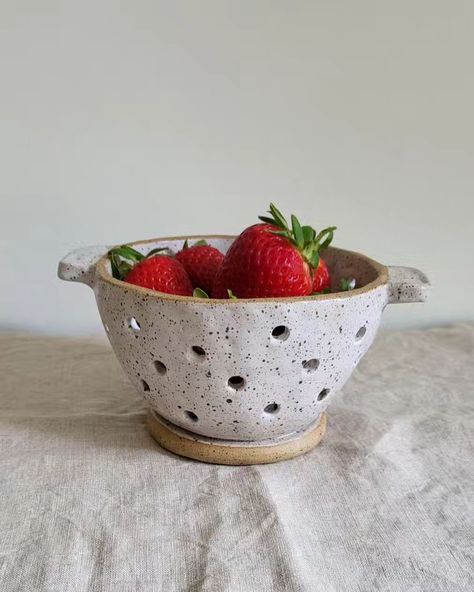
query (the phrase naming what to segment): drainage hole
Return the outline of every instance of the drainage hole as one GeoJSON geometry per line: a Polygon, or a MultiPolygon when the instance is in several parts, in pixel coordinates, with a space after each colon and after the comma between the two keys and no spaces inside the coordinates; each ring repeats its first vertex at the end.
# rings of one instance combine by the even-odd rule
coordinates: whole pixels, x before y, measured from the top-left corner
{"type": "Polygon", "coordinates": [[[272,330],[272,336],[275,340],[282,341],[286,340],[289,336],[290,333],[289,328],[283,325],[279,325],[272,330]]]}
{"type": "Polygon", "coordinates": [[[313,372],[318,369],[319,365],[319,360],[317,359],[309,359],[311,360],[307,360],[303,361],[302,365],[304,370],[308,372],[313,372]]]}
{"type": "Polygon", "coordinates": [[[165,364],[158,360],[157,359],[154,363],[155,368],[158,373],[158,374],[162,375],[166,374],[167,370],[165,364]]]}
{"type": "Polygon", "coordinates": [[[277,414],[280,409],[280,405],[276,403],[271,403],[264,408],[264,412],[268,414],[277,414]]]}
{"type": "Polygon", "coordinates": [[[205,350],[200,346],[192,346],[191,351],[192,349],[193,355],[197,360],[201,360],[205,358],[206,354],[205,350]]]}
{"type": "Polygon", "coordinates": [[[227,383],[230,388],[235,391],[240,390],[245,386],[245,381],[243,377],[239,376],[233,376],[229,378],[227,383]]]}
{"type": "Polygon", "coordinates": [[[327,397],[330,391],[328,388],[325,388],[321,390],[317,398],[318,401],[320,401],[327,397]]]}
{"type": "Polygon", "coordinates": [[[141,329],[140,323],[138,321],[135,317],[130,317],[128,320],[128,327],[134,331],[135,332],[139,332],[141,329]]]}

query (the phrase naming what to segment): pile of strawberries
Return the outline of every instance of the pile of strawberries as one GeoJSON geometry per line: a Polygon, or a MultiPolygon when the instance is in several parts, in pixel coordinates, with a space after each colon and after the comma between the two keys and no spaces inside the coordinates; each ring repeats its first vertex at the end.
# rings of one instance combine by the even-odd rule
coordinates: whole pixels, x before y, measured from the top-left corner
{"type": "Polygon", "coordinates": [[[109,251],[113,277],[126,282],[161,292],[183,296],[208,297],[223,299],[239,298],[292,297],[328,292],[331,288],[330,272],[320,254],[332,241],[335,227],[326,228],[318,233],[310,226],[302,226],[295,215],[291,215],[291,227],[274,204],[270,204],[269,215],[258,217],[262,221],[245,229],[235,240],[225,255],[204,241],[199,241],[190,247],[185,241],[182,249],[174,256],[162,253],[168,249],[153,249],[145,256],[126,244],[109,251]]]}

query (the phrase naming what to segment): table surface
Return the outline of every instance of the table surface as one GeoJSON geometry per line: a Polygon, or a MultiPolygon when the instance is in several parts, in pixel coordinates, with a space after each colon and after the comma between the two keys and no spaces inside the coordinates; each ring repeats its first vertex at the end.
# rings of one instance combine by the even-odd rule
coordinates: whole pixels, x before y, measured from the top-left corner
{"type": "Polygon", "coordinates": [[[0,586],[2,592],[162,591],[223,592],[470,591],[474,590],[473,525],[474,327],[465,325],[452,328],[382,333],[329,410],[329,427],[323,444],[304,456],[274,465],[240,467],[212,466],[176,457],[160,449],[145,430],[145,407],[125,377],[107,343],[95,340],[0,335],[0,586]]]}

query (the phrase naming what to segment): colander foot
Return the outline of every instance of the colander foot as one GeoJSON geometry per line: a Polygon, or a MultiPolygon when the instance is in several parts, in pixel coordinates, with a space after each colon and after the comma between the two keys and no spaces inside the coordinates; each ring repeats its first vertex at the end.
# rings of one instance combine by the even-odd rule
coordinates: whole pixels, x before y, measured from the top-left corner
{"type": "Polygon", "coordinates": [[[149,430],[154,439],[165,449],[178,455],[207,463],[227,465],[246,465],[271,463],[289,459],[305,453],[317,446],[325,434],[327,422],[326,413],[322,414],[319,419],[305,430],[277,440],[268,440],[257,442],[223,440],[205,437],[183,429],[169,422],[150,409],[147,422],[149,430]]]}

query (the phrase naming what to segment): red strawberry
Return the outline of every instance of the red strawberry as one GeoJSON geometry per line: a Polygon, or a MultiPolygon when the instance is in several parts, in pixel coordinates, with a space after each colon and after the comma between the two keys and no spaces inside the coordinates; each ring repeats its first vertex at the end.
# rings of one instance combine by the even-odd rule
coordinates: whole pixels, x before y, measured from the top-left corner
{"type": "Polygon", "coordinates": [[[326,264],[324,260],[320,257],[318,266],[316,270],[314,270],[313,277],[313,282],[312,293],[319,293],[330,290],[331,284],[330,274],[326,264]]]}
{"type": "Polygon", "coordinates": [[[233,243],[227,253],[216,278],[212,296],[216,298],[227,298],[229,289],[237,298],[286,297],[310,295],[313,290],[313,269],[319,265],[319,250],[328,246],[332,239],[335,227],[327,228],[318,234],[309,226],[301,226],[297,218],[293,215],[291,231],[284,217],[272,203],[269,210],[272,217],[260,217],[264,224],[257,224],[246,229],[233,243]]]}
{"type": "Polygon", "coordinates": [[[176,258],[183,266],[186,270],[194,287],[198,287],[209,294],[211,292],[215,277],[222,263],[224,256],[218,249],[209,245],[204,241],[200,241],[191,247],[188,246],[186,241],[182,250],[176,254],[176,258]]]}
{"type": "Polygon", "coordinates": [[[186,296],[191,296],[193,291],[191,282],[186,271],[180,262],[169,256],[156,254],[167,249],[159,248],[153,249],[146,256],[126,244],[113,249],[108,253],[113,277],[126,282],[161,292],[186,296]]]}
{"type": "Polygon", "coordinates": [[[192,284],[188,275],[182,264],[174,258],[166,255],[157,255],[144,259],[135,265],[131,271],[124,278],[125,282],[140,286],[161,292],[185,296],[191,296],[193,292],[192,284]]]}
{"type": "Polygon", "coordinates": [[[274,296],[302,296],[312,293],[312,279],[309,265],[298,251],[286,238],[273,234],[279,229],[275,226],[268,224],[257,224],[244,230],[231,246],[225,257],[220,271],[217,276],[212,296],[216,298],[228,298],[228,289],[239,298],[258,298],[274,296]]]}

